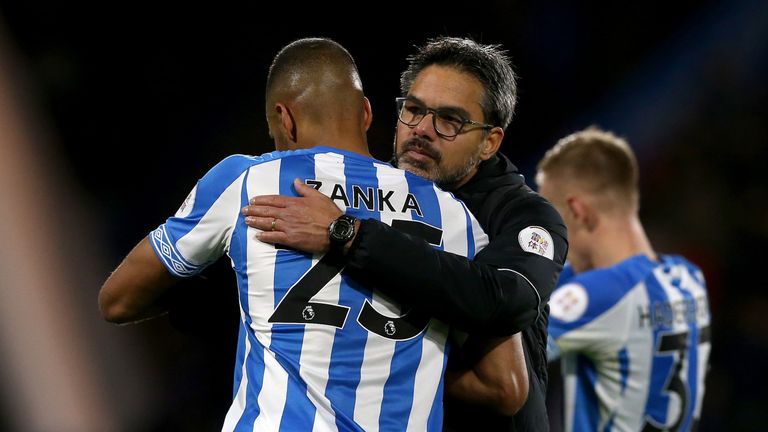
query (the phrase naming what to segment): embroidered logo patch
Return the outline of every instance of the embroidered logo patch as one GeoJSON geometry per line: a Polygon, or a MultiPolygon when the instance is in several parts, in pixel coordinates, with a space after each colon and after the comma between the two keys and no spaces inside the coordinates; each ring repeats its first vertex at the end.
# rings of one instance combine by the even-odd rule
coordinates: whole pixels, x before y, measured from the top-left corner
{"type": "Polygon", "coordinates": [[[586,310],[588,305],[588,295],[585,289],[581,284],[571,283],[562,286],[554,291],[549,302],[550,310],[550,315],[555,318],[564,322],[572,322],[580,318],[586,310]]]}
{"type": "Polygon", "coordinates": [[[188,216],[191,212],[194,206],[196,195],[197,184],[191,191],[175,214],[175,217],[182,218],[188,216]]]}
{"type": "Polygon", "coordinates": [[[529,226],[520,231],[518,238],[519,244],[523,250],[529,252],[543,256],[552,260],[554,256],[554,247],[551,235],[544,228],[536,226],[529,226]]]}

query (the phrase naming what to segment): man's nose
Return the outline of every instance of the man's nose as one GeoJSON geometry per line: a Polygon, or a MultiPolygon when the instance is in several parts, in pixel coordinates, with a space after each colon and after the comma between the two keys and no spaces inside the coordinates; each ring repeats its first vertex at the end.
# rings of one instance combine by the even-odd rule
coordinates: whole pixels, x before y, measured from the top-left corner
{"type": "Polygon", "coordinates": [[[435,113],[431,112],[427,112],[421,120],[417,125],[413,127],[414,134],[421,136],[426,136],[434,138],[437,134],[434,125],[434,119],[435,113]]]}

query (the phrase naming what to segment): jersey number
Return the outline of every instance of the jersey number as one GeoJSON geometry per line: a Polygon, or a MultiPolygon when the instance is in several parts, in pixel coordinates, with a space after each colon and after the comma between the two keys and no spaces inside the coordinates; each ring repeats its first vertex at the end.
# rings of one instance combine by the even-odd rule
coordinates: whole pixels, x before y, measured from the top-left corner
{"type": "MultiPolygon", "coordinates": [[[[343,327],[349,311],[349,307],[333,304],[310,301],[344,268],[344,258],[339,251],[329,251],[298,281],[289,289],[269,319],[269,323],[284,323],[329,325],[339,328],[343,327]]],[[[367,298],[356,321],[368,331],[389,339],[398,340],[410,339],[423,331],[429,322],[429,317],[412,310],[398,317],[388,317],[378,312],[367,298]]],[[[393,227],[405,233],[420,237],[433,244],[439,245],[442,238],[442,230],[418,221],[395,220],[392,224],[393,227]]]]}
{"type": "MultiPolygon", "coordinates": [[[[671,376],[664,389],[668,393],[673,393],[677,395],[680,401],[680,409],[676,419],[670,426],[658,426],[658,423],[647,417],[642,432],[678,431],[688,410],[689,396],[685,378],[682,373],[686,358],[686,354],[688,346],[688,332],[663,334],[660,341],[657,353],[678,353],[678,357],[673,366],[673,370],[671,376]]],[[[709,327],[700,329],[700,339],[699,343],[704,343],[708,341],[709,327]]]]}

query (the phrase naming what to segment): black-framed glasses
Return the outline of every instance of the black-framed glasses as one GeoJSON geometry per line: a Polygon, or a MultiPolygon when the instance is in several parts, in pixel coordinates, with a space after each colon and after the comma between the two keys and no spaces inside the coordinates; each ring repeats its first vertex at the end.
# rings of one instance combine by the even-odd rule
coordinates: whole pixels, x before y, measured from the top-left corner
{"type": "Polygon", "coordinates": [[[466,125],[471,125],[486,130],[494,128],[495,126],[467,119],[458,113],[454,109],[446,108],[440,108],[436,109],[430,108],[420,102],[403,97],[398,97],[396,100],[399,121],[410,127],[416,127],[430,112],[432,115],[432,120],[435,131],[441,136],[445,138],[452,138],[461,133],[466,125]]]}

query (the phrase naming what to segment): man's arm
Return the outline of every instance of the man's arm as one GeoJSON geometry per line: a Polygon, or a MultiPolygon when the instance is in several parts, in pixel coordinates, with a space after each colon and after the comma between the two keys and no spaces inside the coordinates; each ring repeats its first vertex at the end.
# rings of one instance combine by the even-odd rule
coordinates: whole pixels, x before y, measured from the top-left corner
{"type": "MultiPolygon", "coordinates": [[[[493,335],[509,335],[518,332],[534,322],[555,286],[565,255],[565,239],[555,239],[562,242],[555,250],[562,255],[553,260],[531,253],[520,251],[516,232],[502,234],[496,238],[472,260],[461,256],[437,250],[422,240],[403,233],[379,221],[368,219],[360,222],[355,238],[345,247],[348,270],[381,282],[377,286],[401,303],[417,305],[431,315],[467,331],[480,331],[493,335]]],[[[329,246],[327,227],[331,221],[340,215],[341,211],[329,198],[297,180],[294,184],[301,197],[267,196],[255,197],[243,211],[248,225],[265,231],[258,235],[261,241],[281,244],[308,252],[325,252],[329,246]]]]}
{"type": "Polygon", "coordinates": [[[386,286],[387,294],[403,303],[416,305],[431,315],[470,333],[481,332],[488,335],[503,336],[519,332],[533,323],[546,303],[555,284],[561,266],[553,260],[517,249],[517,233],[505,233],[495,238],[473,260],[432,248],[427,244],[370,218],[362,222],[360,230],[347,256],[347,268],[352,272],[368,275],[386,286]]]}
{"type": "Polygon", "coordinates": [[[99,306],[103,317],[108,321],[116,323],[126,323],[153,317],[165,312],[166,308],[162,305],[161,297],[175,281],[155,253],[150,244],[148,238],[144,238],[125,258],[122,262],[104,283],[99,293],[99,306]]]}
{"type": "Polygon", "coordinates": [[[528,395],[528,379],[520,332],[510,337],[481,339],[471,337],[461,348],[457,347],[453,348],[445,377],[445,390],[446,394],[465,402],[490,406],[503,415],[514,415],[526,402],[528,395]]]}

